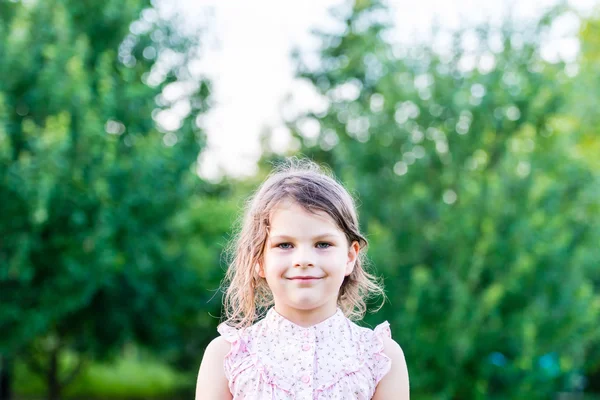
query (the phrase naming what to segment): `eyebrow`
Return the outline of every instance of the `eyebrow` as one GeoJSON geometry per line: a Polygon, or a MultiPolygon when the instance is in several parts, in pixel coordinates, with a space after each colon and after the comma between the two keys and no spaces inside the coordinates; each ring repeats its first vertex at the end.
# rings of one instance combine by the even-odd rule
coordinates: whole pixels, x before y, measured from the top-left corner
{"type": "MultiPolygon", "coordinates": [[[[312,240],[320,240],[328,238],[339,238],[339,235],[338,235],[334,233],[323,233],[312,238],[312,240]]],[[[271,241],[280,240],[293,240],[294,238],[293,236],[285,235],[276,235],[272,236],[268,236],[271,241]]]]}

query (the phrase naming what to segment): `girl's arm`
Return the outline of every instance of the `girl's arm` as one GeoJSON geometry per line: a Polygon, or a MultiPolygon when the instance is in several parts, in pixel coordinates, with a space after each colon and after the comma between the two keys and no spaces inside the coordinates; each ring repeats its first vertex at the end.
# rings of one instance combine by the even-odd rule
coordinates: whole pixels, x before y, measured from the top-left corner
{"type": "Polygon", "coordinates": [[[232,400],[232,396],[228,387],[228,381],[225,376],[224,367],[224,360],[231,347],[230,343],[226,341],[223,337],[217,337],[207,346],[201,363],[197,381],[195,400],[232,400]]]}
{"type": "Polygon", "coordinates": [[[390,371],[383,377],[377,386],[375,393],[372,400],[409,400],[409,381],[407,367],[402,349],[394,340],[388,337],[384,337],[384,353],[390,358],[392,362],[390,371]]]}

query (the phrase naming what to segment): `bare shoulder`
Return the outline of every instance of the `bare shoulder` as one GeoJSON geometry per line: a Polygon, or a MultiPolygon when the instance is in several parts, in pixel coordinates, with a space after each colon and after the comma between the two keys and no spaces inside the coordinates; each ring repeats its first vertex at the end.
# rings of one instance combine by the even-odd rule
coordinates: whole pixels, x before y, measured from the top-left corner
{"type": "Polygon", "coordinates": [[[399,356],[403,362],[404,360],[404,355],[403,351],[398,343],[393,339],[384,335],[383,339],[384,345],[384,353],[393,360],[398,360],[399,356]]]}
{"type": "Polygon", "coordinates": [[[231,344],[222,336],[218,336],[210,342],[205,351],[205,358],[207,353],[214,355],[222,355],[223,360],[231,348],[231,344]]]}
{"type": "Polygon", "coordinates": [[[383,337],[384,347],[384,354],[390,358],[392,363],[390,371],[383,377],[377,386],[373,400],[409,400],[409,382],[408,371],[403,351],[397,342],[388,337],[383,337]]]}
{"type": "Polygon", "coordinates": [[[231,400],[232,396],[229,390],[228,383],[224,370],[224,360],[232,345],[220,336],[211,341],[206,349],[201,363],[197,381],[195,400],[210,400],[214,399],[225,400],[231,400]]]}

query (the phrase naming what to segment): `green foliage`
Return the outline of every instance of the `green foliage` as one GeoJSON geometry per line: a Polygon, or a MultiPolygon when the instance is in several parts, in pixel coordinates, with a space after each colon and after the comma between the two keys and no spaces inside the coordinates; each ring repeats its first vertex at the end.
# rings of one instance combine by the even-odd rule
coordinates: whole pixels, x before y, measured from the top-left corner
{"type": "Polygon", "coordinates": [[[358,194],[362,224],[371,243],[369,256],[385,280],[390,301],[379,316],[390,320],[395,338],[405,350],[414,395],[448,399],[514,398],[547,398],[558,390],[577,389],[572,382],[593,360],[585,359],[585,352],[599,335],[600,299],[592,278],[597,275],[599,233],[599,174],[575,152],[582,140],[573,123],[575,117],[566,88],[573,82],[563,63],[550,64],[540,56],[540,41],[560,10],[554,10],[535,24],[520,26],[509,20],[497,29],[488,24],[452,33],[434,32],[433,42],[408,48],[385,42],[387,24],[379,2],[359,1],[343,20],[344,32],[322,34],[323,46],[318,66],[307,68],[299,58],[299,76],[308,79],[329,104],[326,111],[301,116],[288,124],[302,144],[302,152],[331,166],[337,175],[358,194]],[[302,134],[314,127],[319,126],[317,137],[302,134]]]}
{"type": "Polygon", "coordinates": [[[185,346],[185,352],[175,352],[173,362],[186,371],[197,373],[198,365],[204,350],[210,341],[217,335],[216,328],[220,320],[223,293],[219,290],[226,268],[226,261],[224,250],[231,237],[232,226],[239,211],[238,199],[241,198],[230,183],[224,183],[218,193],[212,193],[190,199],[188,206],[174,217],[170,226],[177,233],[168,244],[167,251],[174,254],[182,254],[195,271],[197,283],[201,286],[192,297],[200,311],[194,317],[181,320],[178,323],[182,337],[181,341],[185,346]]]}
{"type": "Polygon", "coordinates": [[[185,36],[176,29],[178,21],[161,21],[147,1],[91,1],[54,0],[34,2],[0,2],[0,149],[0,341],[0,356],[22,358],[37,372],[45,375],[51,397],[57,397],[67,377],[58,375],[65,350],[77,354],[80,360],[111,358],[129,340],[173,356],[185,352],[184,327],[203,307],[199,300],[203,286],[186,253],[168,251],[170,243],[185,239],[171,222],[184,209],[193,194],[203,192],[206,185],[193,173],[197,156],[206,141],[195,120],[209,108],[209,82],[192,75],[186,65],[198,55],[197,34],[185,36]],[[169,121],[164,126],[154,121],[169,121]]]}
{"type": "Polygon", "coordinates": [[[600,66],[600,15],[582,21],[582,26],[580,34],[581,44],[581,53],[577,64],[578,74],[569,87],[570,94],[570,108],[573,113],[574,130],[580,133],[581,139],[578,145],[574,150],[577,156],[585,158],[595,170],[600,170],[600,159],[598,155],[600,151],[600,137],[598,133],[598,128],[600,115],[597,111],[599,101],[596,89],[600,87],[600,81],[596,72],[600,66]]]}
{"type": "MultiPolygon", "coordinates": [[[[572,81],[570,87],[569,108],[572,112],[574,117],[571,122],[573,131],[578,133],[580,139],[573,151],[574,156],[581,158],[596,171],[600,171],[600,137],[598,129],[600,125],[600,113],[598,113],[600,85],[597,72],[600,65],[600,14],[596,12],[596,15],[583,21],[580,33],[581,53],[577,64],[578,74],[572,81]]],[[[590,363],[589,388],[595,392],[600,392],[600,339],[597,339],[588,351],[586,356],[590,363]]],[[[600,269],[597,261],[593,273],[596,293],[600,292],[600,269]]],[[[595,229],[600,229],[597,225],[595,229]]]]}

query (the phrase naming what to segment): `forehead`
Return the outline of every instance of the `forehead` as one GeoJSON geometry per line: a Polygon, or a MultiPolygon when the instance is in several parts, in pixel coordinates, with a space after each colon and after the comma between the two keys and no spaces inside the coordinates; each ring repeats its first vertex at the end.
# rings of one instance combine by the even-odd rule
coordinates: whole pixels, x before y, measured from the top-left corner
{"type": "Polygon", "coordinates": [[[270,235],[282,235],[303,236],[307,233],[313,233],[324,234],[329,233],[339,235],[343,235],[343,233],[339,228],[333,218],[325,212],[317,210],[314,211],[306,209],[297,203],[290,200],[285,200],[274,207],[270,214],[269,223],[270,227],[269,232],[270,235]]]}

